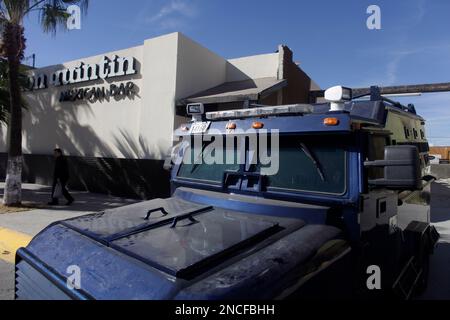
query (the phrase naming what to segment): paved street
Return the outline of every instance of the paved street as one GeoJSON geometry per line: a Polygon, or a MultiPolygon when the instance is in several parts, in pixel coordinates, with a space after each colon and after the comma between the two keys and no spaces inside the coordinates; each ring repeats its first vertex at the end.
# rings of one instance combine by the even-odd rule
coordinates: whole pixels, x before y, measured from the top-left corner
{"type": "Polygon", "coordinates": [[[433,224],[437,229],[441,236],[438,244],[433,255],[431,257],[429,285],[427,290],[421,298],[422,299],[441,299],[450,300],[450,178],[433,183],[431,189],[431,220],[433,224]]]}
{"type": "MultiPolygon", "coordinates": [[[[135,202],[135,200],[124,199],[110,196],[85,192],[71,192],[76,200],[74,204],[69,207],[61,205],[52,207],[43,206],[47,208],[21,212],[4,214],[0,214],[0,300],[13,299],[14,277],[14,266],[13,264],[15,252],[20,246],[25,246],[30,239],[48,225],[53,222],[107,209],[121,206],[135,202]]],[[[24,201],[46,204],[49,200],[51,191],[49,187],[30,184],[23,184],[23,197],[24,201]]],[[[4,183],[0,183],[0,199],[3,195],[4,183]]]]}
{"type": "MultiPolygon", "coordinates": [[[[0,214],[0,299],[13,299],[14,273],[13,261],[15,251],[18,247],[23,246],[37,233],[52,222],[106,209],[129,204],[136,201],[102,195],[83,192],[74,192],[73,194],[77,200],[75,204],[69,207],[61,206],[16,213],[0,214]]],[[[433,183],[431,189],[431,220],[441,235],[438,245],[431,259],[429,288],[419,299],[450,299],[450,178],[433,183]]],[[[25,184],[23,200],[44,203],[48,201],[50,191],[48,187],[25,184]]],[[[3,192],[3,184],[0,184],[0,198],[3,192]]]]}

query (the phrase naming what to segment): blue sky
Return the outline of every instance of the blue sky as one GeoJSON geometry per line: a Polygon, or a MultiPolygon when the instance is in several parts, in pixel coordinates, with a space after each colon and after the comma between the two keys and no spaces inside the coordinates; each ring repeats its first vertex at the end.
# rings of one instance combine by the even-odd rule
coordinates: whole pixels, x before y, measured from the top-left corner
{"type": "MultiPolygon", "coordinates": [[[[146,39],[175,31],[180,31],[222,56],[229,58],[276,51],[278,44],[287,44],[294,52],[294,60],[323,88],[338,84],[354,87],[373,85],[387,85],[450,82],[450,0],[403,0],[389,1],[343,0],[339,1],[231,0],[91,0],[87,15],[82,18],[82,29],[58,33],[55,37],[43,34],[37,21],[37,16],[30,16],[26,21],[27,55],[36,53],[38,66],[50,65],[141,44],[146,39]],[[381,7],[381,30],[370,30],[366,28],[367,8],[371,3],[381,7]]],[[[419,113],[427,119],[429,140],[434,144],[450,145],[450,93],[442,93],[403,98],[402,102],[414,102],[419,113]]]]}

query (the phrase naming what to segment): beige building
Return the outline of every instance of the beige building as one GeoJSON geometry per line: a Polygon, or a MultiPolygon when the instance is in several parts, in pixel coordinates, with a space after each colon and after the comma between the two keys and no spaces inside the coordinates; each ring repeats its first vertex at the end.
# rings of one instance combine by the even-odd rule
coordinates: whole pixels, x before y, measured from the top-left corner
{"type": "MultiPolygon", "coordinates": [[[[25,157],[24,181],[45,184],[50,184],[52,169],[52,152],[55,147],[61,147],[69,159],[71,170],[71,188],[146,198],[168,195],[169,175],[162,168],[164,160],[172,145],[172,131],[185,120],[185,105],[190,102],[203,102],[207,111],[243,107],[255,102],[269,105],[308,102],[309,89],[319,89],[312,81],[292,60],[292,52],[285,46],[281,46],[273,53],[227,60],[179,33],[173,33],[144,41],[143,45],[31,71],[31,90],[24,93],[30,109],[24,113],[24,131],[23,148],[25,157]]],[[[0,128],[0,178],[5,173],[6,155],[6,128],[0,128]]]]}

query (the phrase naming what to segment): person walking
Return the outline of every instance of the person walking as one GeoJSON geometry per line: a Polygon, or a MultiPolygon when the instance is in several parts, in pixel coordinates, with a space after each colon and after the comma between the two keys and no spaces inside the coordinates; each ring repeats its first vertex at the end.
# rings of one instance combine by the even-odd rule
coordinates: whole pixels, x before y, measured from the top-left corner
{"type": "Polygon", "coordinates": [[[71,196],[66,187],[69,179],[69,170],[67,160],[64,156],[62,150],[59,148],[54,149],[55,164],[54,169],[51,199],[51,201],[47,204],[52,205],[59,205],[59,198],[61,194],[65,197],[67,201],[66,205],[70,205],[74,202],[74,198],[71,196]]]}

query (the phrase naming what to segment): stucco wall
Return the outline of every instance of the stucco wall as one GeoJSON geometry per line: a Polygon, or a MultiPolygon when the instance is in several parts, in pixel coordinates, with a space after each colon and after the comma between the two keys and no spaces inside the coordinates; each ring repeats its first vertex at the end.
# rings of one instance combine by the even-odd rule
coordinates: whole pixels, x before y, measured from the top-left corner
{"type": "Polygon", "coordinates": [[[105,56],[110,57],[117,55],[121,57],[133,56],[137,59],[136,68],[138,74],[103,80],[98,80],[56,87],[50,84],[48,89],[36,90],[24,93],[29,106],[29,111],[25,112],[23,121],[24,133],[23,149],[24,153],[37,154],[51,154],[52,149],[57,146],[62,148],[69,155],[77,156],[120,157],[133,157],[137,150],[133,150],[126,144],[135,142],[138,134],[138,123],[142,97],[142,69],[143,47],[135,47],[125,50],[117,51],[49,67],[44,69],[36,70],[35,74],[45,72],[49,77],[55,71],[75,66],[79,61],[96,64],[105,56]],[[119,100],[113,97],[91,103],[86,100],[72,101],[59,101],[60,93],[65,90],[98,87],[108,87],[112,84],[118,85],[131,81],[136,85],[136,95],[131,98],[126,97],[119,100]]]}
{"type": "MultiPolygon", "coordinates": [[[[24,93],[29,105],[29,110],[24,113],[23,125],[24,129],[23,149],[25,154],[50,155],[55,147],[61,147],[69,156],[82,157],[115,158],[161,160],[166,156],[172,144],[172,134],[175,126],[186,119],[175,116],[175,102],[179,99],[216,86],[228,81],[235,81],[257,78],[282,76],[283,63],[280,52],[228,60],[221,57],[180,33],[173,33],[144,41],[143,45],[123,50],[120,50],[36,70],[35,74],[47,73],[49,88],[24,93]],[[137,61],[136,66],[137,74],[66,85],[56,87],[50,84],[51,74],[58,70],[70,68],[81,63],[98,64],[104,56],[111,58],[115,55],[122,57],[134,57],[137,61]],[[118,85],[132,81],[136,87],[136,94],[131,98],[127,97],[120,99],[113,98],[91,102],[85,100],[59,102],[60,91],[94,87],[108,87],[112,84],[118,85]]],[[[0,129],[0,152],[6,152],[6,129],[0,129]]],[[[290,74],[290,81],[297,82],[297,77],[290,74]]],[[[305,87],[310,85],[306,80],[305,87]]],[[[274,103],[278,100],[274,97],[274,103]]]]}
{"type": "Polygon", "coordinates": [[[278,73],[279,63],[279,53],[273,53],[271,54],[265,54],[233,59],[228,60],[227,69],[227,73],[226,80],[230,82],[235,81],[239,81],[249,79],[261,78],[268,77],[277,77],[278,73]]]}
{"type": "MultiPolygon", "coordinates": [[[[104,157],[139,159],[162,159],[171,145],[171,135],[173,131],[173,124],[176,81],[176,71],[178,52],[178,32],[145,41],[142,46],[107,53],[100,55],[35,70],[34,74],[47,74],[49,84],[48,89],[40,89],[24,93],[30,109],[24,113],[23,125],[24,129],[23,149],[25,154],[51,154],[54,147],[61,147],[69,156],[104,157]],[[123,57],[134,57],[137,61],[136,66],[137,74],[55,87],[49,83],[51,76],[55,71],[72,67],[80,62],[98,64],[104,55],[110,58],[116,55],[123,57]],[[59,102],[61,91],[94,87],[108,87],[112,84],[118,85],[132,81],[136,87],[136,93],[132,98],[126,97],[121,99],[111,98],[97,101],[92,103],[86,100],[59,102]]],[[[6,152],[5,138],[6,132],[1,131],[0,152],[6,152]]]]}
{"type": "MultiPolygon", "coordinates": [[[[173,33],[144,41],[142,46],[107,53],[40,69],[33,71],[35,75],[45,73],[48,78],[49,88],[24,93],[29,105],[29,111],[24,114],[24,134],[23,149],[25,154],[51,154],[54,147],[60,147],[69,155],[73,156],[126,158],[131,159],[163,159],[171,146],[174,126],[185,120],[175,117],[175,101],[200,91],[214,87],[228,81],[235,81],[251,78],[276,77],[278,68],[278,54],[269,54],[230,60],[228,61],[180,33],[173,33]],[[133,75],[66,85],[56,87],[50,84],[51,75],[56,71],[77,66],[81,61],[87,64],[98,64],[104,56],[111,58],[115,55],[122,57],[135,57],[137,74],[133,75]],[[108,87],[112,84],[120,85],[129,81],[133,81],[137,88],[137,94],[131,99],[127,97],[117,100],[113,98],[92,103],[86,100],[59,102],[61,91],[94,87],[108,87]]],[[[2,131],[0,139],[0,152],[6,152],[6,131],[2,131]]]]}
{"type": "MultiPolygon", "coordinates": [[[[196,93],[224,83],[226,79],[227,61],[223,58],[192,40],[179,33],[178,44],[176,82],[176,91],[175,95],[177,100],[184,98],[196,93]]],[[[179,116],[175,116],[174,122],[174,126],[177,127],[182,123],[186,122],[187,118],[179,116]]]]}
{"type": "MultiPolygon", "coordinates": [[[[68,156],[72,174],[69,186],[78,189],[144,198],[162,197],[168,195],[168,173],[163,170],[163,161],[173,144],[172,137],[174,128],[187,119],[176,115],[175,106],[178,100],[227,82],[269,77],[288,80],[289,87],[266,98],[262,103],[269,104],[292,101],[303,102],[305,93],[311,84],[310,78],[292,63],[292,55],[286,56],[282,46],[276,53],[226,60],[178,32],[144,41],[143,45],[35,70],[35,74],[47,74],[49,87],[24,93],[30,109],[24,112],[23,122],[24,178],[26,182],[48,184],[51,180],[53,161],[51,156],[55,147],[61,147],[68,156]],[[65,85],[56,87],[51,84],[51,75],[56,71],[78,66],[81,61],[87,64],[99,64],[105,55],[110,59],[116,55],[123,58],[135,57],[137,74],[65,85]],[[112,98],[91,102],[87,100],[71,101],[59,101],[61,91],[98,87],[110,88],[111,83],[118,86],[129,81],[134,83],[137,92],[132,97],[112,98]]],[[[6,128],[0,126],[0,180],[5,171],[6,161],[6,128]]],[[[226,106],[240,107],[242,103],[238,102],[226,106]]]]}
{"type": "Polygon", "coordinates": [[[167,35],[144,41],[144,69],[143,73],[144,79],[142,99],[142,105],[139,116],[139,140],[136,148],[143,150],[141,157],[153,159],[162,159],[167,153],[172,143],[171,135],[173,131],[173,124],[176,80],[176,68],[178,40],[178,33],[174,33],[167,35]]]}
{"type": "Polygon", "coordinates": [[[178,45],[177,68],[176,99],[180,99],[196,93],[216,86],[226,82],[227,61],[213,52],[205,48],[199,44],[179,33],[178,45]]]}

